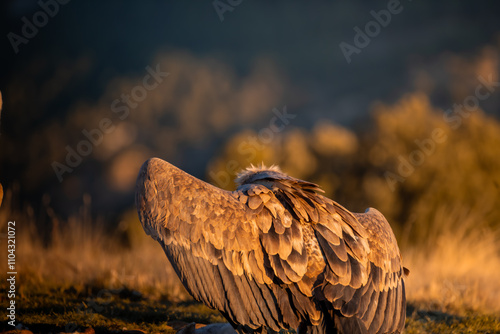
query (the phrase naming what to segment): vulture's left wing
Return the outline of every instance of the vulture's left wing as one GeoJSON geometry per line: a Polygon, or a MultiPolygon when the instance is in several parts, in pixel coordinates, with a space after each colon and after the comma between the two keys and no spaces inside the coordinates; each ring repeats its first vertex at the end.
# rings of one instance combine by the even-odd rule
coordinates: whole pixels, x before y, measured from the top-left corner
{"type": "Polygon", "coordinates": [[[152,158],[146,162],[139,173],[136,192],[136,203],[140,219],[145,231],[160,243],[185,287],[196,299],[220,311],[233,323],[247,324],[254,329],[264,325],[278,331],[282,328],[296,328],[299,323],[299,311],[293,304],[302,303],[301,309],[311,308],[315,318],[320,318],[319,311],[315,310],[311,301],[304,296],[304,300],[297,301],[278,285],[300,281],[307,269],[307,255],[300,226],[292,223],[292,218],[270,190],[262,185],[248,185],[235,192],[224,191],[195,178],[161,159],[152,158]]]}

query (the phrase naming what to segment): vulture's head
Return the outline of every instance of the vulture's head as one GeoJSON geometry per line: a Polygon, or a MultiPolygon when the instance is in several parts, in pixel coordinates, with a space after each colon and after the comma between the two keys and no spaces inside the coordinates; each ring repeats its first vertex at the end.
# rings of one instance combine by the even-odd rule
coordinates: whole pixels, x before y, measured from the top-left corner
{"type": "Polygon", "coordinates": [[[253,164],[245,169],[240,171],[237,175],[235,182],[238,187],[244,184],[251,183],[257,180],[268,179],[286,179],[288,176],[282,172],[279,166],[273,165],[267,168],[263,163],[259,166],[254,166],[253,164]]]}

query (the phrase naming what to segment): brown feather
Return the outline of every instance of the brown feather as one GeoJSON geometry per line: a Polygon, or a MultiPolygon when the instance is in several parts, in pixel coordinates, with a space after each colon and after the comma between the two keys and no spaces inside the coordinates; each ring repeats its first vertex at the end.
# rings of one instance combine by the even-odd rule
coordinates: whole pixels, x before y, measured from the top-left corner
{"type": "Polygon", "coordinates": [[[285,272],[285,270],[283,267],[282,261],[280,259],[278,255],[272,255],[274,256],[270,256],[270,263],[273,270],[276,276],[285,284],[291,284],[292,282],[288,277],[285,272]]]}
{"type": "Polygon", "coordinates": [[[340,239],[338,235],[337,235],[331,230],[321,223],[315,225],[315,230],[321,234],[321,235],[329,244],[334,245],[339,245],[340,243],[340,239]]]}
{"type": "Polygon", "coordinates": [[[250,208],[251,209],[255,210],[263,203],[261,198],[259,197],[261,196],[256,196],[251,195],[248,199],[248,205],[250,208]]]}
{"type": "Polygon", "coordinates": [[[304,238],[302,232],[302,228],[300,224],[296,221],[294,221],[291,225],[290,227],[292,235],[291,236],[292,248],[301,254],[304,250],[304,238]]]}
{"type": "MultiPolygon", "coordinates": [[[[317,238],[327,260],[328,264],[331,269],[337,276],[342,277],[350,275],[350,268],[349,263],[346,256],[345,260],[340,259],[334,250],[335,249],[340,249],[341,245],[332,247],[329,245],[327,240],[325,240],[321,234],[316,234],[317,238]]],[[[343,248],[343,243],[342,246],[343,248]]]]}
{"type": "Polygon", "coordinates": [[[283,233],[279,235],[279,241],[280,239],[279,245],[279,249],[278,253],[281,259],[286,260],[292,251],[291,230],[292,229],[284,229],[283,233]]]}
{"type": "Polygon", "coordinates": [[[271,228],[268,233],[266,233],[261,236],[261,240],[263,247],[267,254],[271,255],[275,255],[279,253],[280,242],[279,235],[275,233],[274,228],[271,228]]]}
{"type": "Polygon", "coordinates": [[[313,287],[314,279],[310,278],[306,276],[302,276],[304,277],[299,281],[295,283],[300,291],[301,291],[301,293],[308,297],[312,297],[313,295],[312,289],[313,287]]]}
{"type": "Polygon", "coordinates": [[[271,214],[266,210],[262,210],[259,214],[255,216],[256,223],[260,230],[264,233],[268,233],[270,228],[271,228],[273,221],[271,214]]]}
{"type": "Polygon", "coordinates": [[[304,277],[307,271],[308,258],[306,253],[305,250],[302,254],[296,251],[297,250],[293,250],[290,254],[287,259],[287,262],[290,266],[300,277],[304,277]]]}
{"type": "Polygon", "coordinates": [[[274,219],[273,220],[273,225],[274,229],[277,234],[283,234],[285,231],[286,230],[284,224],[283,226],[282,220],[280,216],[279,216],[274,219]]]}

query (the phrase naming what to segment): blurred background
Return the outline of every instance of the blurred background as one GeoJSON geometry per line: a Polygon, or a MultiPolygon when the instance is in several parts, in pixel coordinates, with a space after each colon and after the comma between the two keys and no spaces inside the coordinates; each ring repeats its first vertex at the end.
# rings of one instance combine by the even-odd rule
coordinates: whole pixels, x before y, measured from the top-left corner
{"type": "MultiPolygon", "coordinates": [[[[80,228],[101,227],[106,235],[119,236],[119,244],[129,249],[143,242],[133,203],[134,182],[141,164],[151,156],[161,157],[197,177],[224,188],[232,189],[235,172],[253,163],[279,164],[286,173],[320,184],[330,197],[355,212],[371,206],[380,209],[392,224],[405,256],[423,276],[449,263],[446,304],[476,301],[478,307],[497,305],[498,296],[489,290],[479,295],[469,287],[491,287],[499,261],[500,195],[500,95],[499,76],[500,42],[499,1],[351,1],[342,3],[286,1],[105,1],[7,0],[0,3],[1,54],[0,84],[3,100],[0,128],[0,180],[6,193],[0,213],[3,222],[15,218],[30,225],[28,229],[44,250],[55,247],[57,236],[71,228],[79,232],[74,238],[83,238],[80,228]],[[486,269],[481,276],[468,279],[480,260],[486,269]],[[435,267],[429,265],[430,251],[437,257],[435,267]]],[[[443,280],[437,275],[432,282],[414,280],[414,299],[435,293],[437,302],[442,304],[443,280]]],[[[74,240],[67,236],[63,247],[67,251],[74,240]]]]}

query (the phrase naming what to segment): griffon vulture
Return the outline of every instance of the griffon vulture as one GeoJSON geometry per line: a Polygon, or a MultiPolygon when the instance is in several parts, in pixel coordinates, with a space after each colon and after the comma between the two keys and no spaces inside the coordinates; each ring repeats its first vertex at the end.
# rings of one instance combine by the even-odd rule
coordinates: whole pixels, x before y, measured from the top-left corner
{"type": "Polygon", "coordinates": [[[352,213],[334,201],[323,196],[318,185],[288,176],[275,167],[252,167],[241,172],[236,179],[239,188],[232,192],[215,187],[196,178],[158,158],[152,158],[144,163],[139,173],[136,191],[136,203],[139,217],[145,232],[159,242],[187,291],[197,300],[212,308],[220,311],[238,333],[271,333],[286,329],[296,329],[298,333],[399,333],[404,330],[406,304],[402,258],[394,235],[389,224],[380,212],[372,208],[363,213],[352,213]]]}

